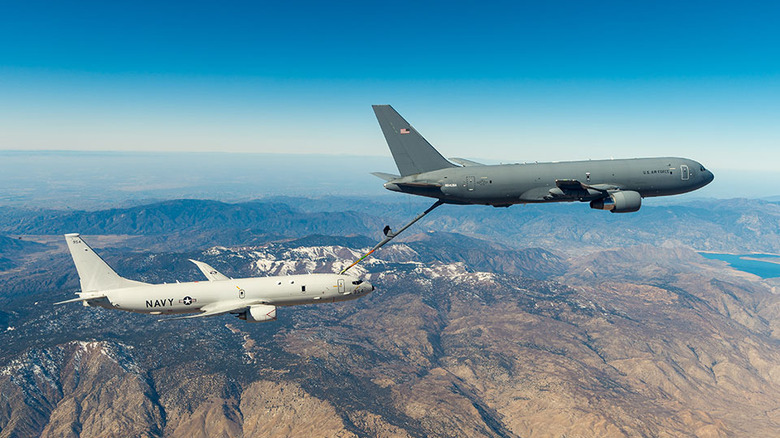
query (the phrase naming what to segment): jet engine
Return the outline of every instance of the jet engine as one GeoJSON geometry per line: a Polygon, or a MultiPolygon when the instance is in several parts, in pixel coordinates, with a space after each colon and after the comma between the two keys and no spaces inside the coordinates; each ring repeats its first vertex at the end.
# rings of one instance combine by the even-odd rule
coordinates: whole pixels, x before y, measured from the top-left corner
{"type": "Polygon", "coordinates": [[[610,193],[607,197],[591,201],[589,206],[594,209],[608,210],[614,213],[619,213],[634,212],[639,210],[641,206],[641,196],[638,192],[632,191],[617,191],[610,193]]]}
{"type": "Polygon", "coordinates": [[[256,305],[250,306],[248,310],[238,315],[239,318],[248,322],[262,322],[273,321],[277,319],[276,310],[276,306],[260,304],[261,305],[256,305]]]}

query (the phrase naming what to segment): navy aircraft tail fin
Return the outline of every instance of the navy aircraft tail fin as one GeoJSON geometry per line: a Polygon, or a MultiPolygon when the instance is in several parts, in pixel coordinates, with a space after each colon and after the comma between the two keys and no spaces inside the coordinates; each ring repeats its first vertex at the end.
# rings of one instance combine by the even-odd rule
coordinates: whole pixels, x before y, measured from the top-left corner
{"type": "Polygon", "coordinates": [[[80,237],[79,233],[65,234],[67,244],[70,251],[79,276],[82,293],[83,292],[106,291],[107,290],[131,287],[146,284],[139,282],[127,279],[120,276],[98,255],[80,237]]]}
{"type": "Polygon", "coordinates": [[[405,176],[447,168],[456,166],[448,161],[421,135],[401,116],[389,105],[372,105],[373,109],[401,175],[405,176]]]}

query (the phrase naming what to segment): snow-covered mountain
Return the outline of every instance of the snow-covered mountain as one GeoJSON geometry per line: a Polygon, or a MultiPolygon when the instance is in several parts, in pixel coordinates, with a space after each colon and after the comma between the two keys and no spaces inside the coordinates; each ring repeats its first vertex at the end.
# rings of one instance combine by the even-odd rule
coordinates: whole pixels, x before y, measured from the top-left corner
{"type": "MultiPolygon", "coordinates": [[[[25,236],[47,241],[50,246],[26,253],[19,267],[0,273],[0,395],[0,436],[719,436],[772,436],[780,426],[780,301],[776,281],[729,269],[723,262],[708,261],[683,245],[635,245],[576,251],[522,247],[515,242],[440,231],[429,232],[422,226],[352,269],[376,285],[377,291],[357,301],[280,309],[277,322],[251,325],[227,315],[198,320],[160,322],[148,316],[73,305],[51,306],[79,288],[74,269],[58,238],[25,236]]],[[[190,238],[184,248],[170,248],[169,234],[127,236],[116,235],[97,240],[99,252],[123,275],[146,281],[196,280],[203,275],[187,259],[202,259],[230,277],[340,271],[374,244],[371,238],[333,234],[267,238],[236,244],[202,244],[202,233],[174,230],[177,240],[190,238]]],[[[759,220],[753,232],[771,235],[773,227],[759,220]]]]}

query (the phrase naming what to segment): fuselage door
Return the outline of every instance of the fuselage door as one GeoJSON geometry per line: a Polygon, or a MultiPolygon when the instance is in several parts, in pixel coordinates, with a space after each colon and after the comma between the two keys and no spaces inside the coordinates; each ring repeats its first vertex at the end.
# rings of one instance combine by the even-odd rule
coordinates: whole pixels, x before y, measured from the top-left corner
{"type": "Polygon", "coordinates": [[[345,286],[345,282],[343,279],[339,279],[337,280],[338,286],[338,291],[341,295],[342,294],[346,292],[345,286]]]}
{"type": "Polygon", "coordinates": [[[685,181],[689,180],[689,167],[686,165],[682,165],[680,166],[681,172],[681,179],[685,181]]]}
{"type": "Polygon", "coordinates": [[[474,191],[475,187],[475,176],[467,176],[466,179],[467,190],[470,191],[474,191]]]}

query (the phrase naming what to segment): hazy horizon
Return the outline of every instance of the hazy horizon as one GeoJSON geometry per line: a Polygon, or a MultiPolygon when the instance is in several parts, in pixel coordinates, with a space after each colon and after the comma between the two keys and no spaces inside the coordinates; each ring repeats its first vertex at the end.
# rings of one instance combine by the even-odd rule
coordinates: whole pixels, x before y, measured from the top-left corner
{"type": "MultiPolygon", "coordinates": [[[[0,151],[0,183],[4,188],[0,204],[9,206],[89,209],[181,198],[211,199],[229,202],[236,202],[280,196],[324,197],[379,197],[391,201],[405,199],[409,196],[384,190],[381,180],[369,174],[376,171],[398,173],[390,154],[382,156],[190,152],[88,151],[0,151]]],[[[780,186],[780,172],[750,172],[735,170],[712,169],[715,174],[713,183],[697,191],[677,196],[645,199],[645,205],[665,205],[703,198],[742,198],[771,199],[779,196],[780,192],[762,192],[763,188],[780,186]]]]}

